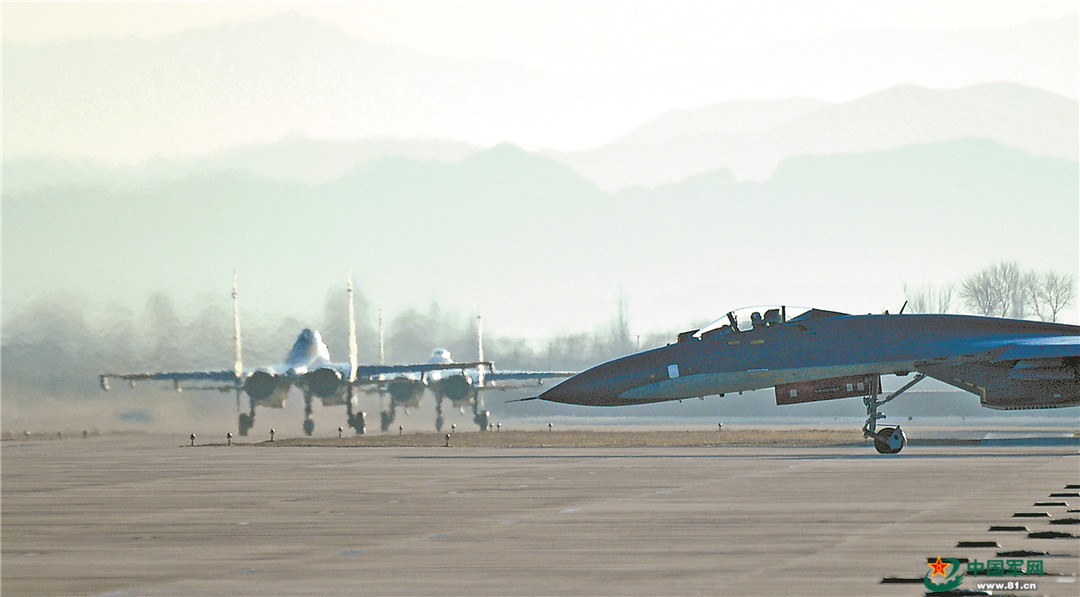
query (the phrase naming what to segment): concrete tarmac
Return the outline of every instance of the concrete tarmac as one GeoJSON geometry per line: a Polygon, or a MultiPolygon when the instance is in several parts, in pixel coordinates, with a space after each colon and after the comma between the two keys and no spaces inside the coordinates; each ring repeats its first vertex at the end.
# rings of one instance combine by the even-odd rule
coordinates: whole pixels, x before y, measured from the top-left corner
{"type": "MultiPolygon", "coordinates": [[[[1080,518],[1080,458],[1076,445],[910,445],[898,456],[881,456],[865,445],[588,448],[342,447],[190,446],[185,436],[126,435],[56,440],[16,439],[2,443],[2,594],[11,595],[924,595],[928,558],[1041,560],[1045,575],[990,579],[1037,584],[1037,590],[1004,591],[1016,595],[1080,595],[1080,526],[1051,522],[1080,518]],[[1072,537],[1034,538],[1029,533],[1058,532],[1072,537]],[[996,555],[1025,549],[1023,556],[996,555]]],[[[973,589],[976,581],[968,576],[960,588],[973,589]]]]}

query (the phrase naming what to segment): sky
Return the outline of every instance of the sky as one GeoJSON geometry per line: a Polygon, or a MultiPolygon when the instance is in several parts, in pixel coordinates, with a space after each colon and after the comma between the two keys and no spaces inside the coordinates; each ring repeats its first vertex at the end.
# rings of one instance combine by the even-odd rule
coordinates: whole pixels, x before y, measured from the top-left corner
{"type": "MultiPolygon", "coordinates": [[[[503,66],[515,76],[525,71],[540,94],[518,99],[533,110],[505,111],[486,121],[452,121],[453,108],[437,104],[464,100],[450,96],[429,98],[432,114],[413,112],[418,103],[381,122],[381,128],[364,128],[364,114],[348,112],[348,97],[308,98],[301,96],[246,103],[245,90],[206,88],[212,77],[180,79],[178,97],[145,98],[138,69],[124,74],[126,88],[107,89],[101,97],[37,98],[46,109],[29,116],[12,111],[18,91],[10,86],[5,96],[3,152],[5,159],[30,156],[98,160],[113,165],[131,165],[162,157],[197,156],[248,143],[268,143],[291,135],[348,140],[370,136],[439,137],[488,147],[506,141],[527,149],[581,150],[599,146],[662,114],[739,99],[806,97],[833,102],[851,100],[893,85],[908,83],[912,71],[865,67],[874,77],[857,76],[833,65],[789,63],[778,59],[812,46],[820,57],[854,39],[873,41],[894,32],[946,32],[962,44],[967,32],[1012,27],[1042,20],[1077,17],[1076,2],[846,1],[803,0],[750,2],[592,1],[277,3],[2,3],[4,49],[58,48],[91,40],[135,40],[152,42],[205,29],[287,14],[302,15],[366,42],[467,65],[457,72],[484,73],[503,66]],[[217,114],[185,104],[195,94],[219,98],[226,109],[217,114]],[[158,112],[142,112],[143,104],[153,103],[158,112]],[[115,129],[123,121],[131,130],[115,129]]],[[[645,313],[635,292],[629,296],[633,323],[649,331],[668,326],[673,302],[701,301],[731,309],[691,275],[645,313]]],[[[568,324],[580,330],[586,320],[602,326],[614,308],[619,289],[613,282],[605,295],[568,324]]],[[[928,56],[914,70],[946,88],[982,82],[976,64],[970,77],[953,79],[928,56]]],[[[347,71],[351,56],[329,56],[318,68],[347,71]]],[[[1076,99],[1076,78],[1050,90],[1076,99]]],[[[849,298],[850,302],[878,306],[881,293],[849,298]]],[[[451,306],[469,312],[476,299],[451,306]]],[[[446,289],[431,289],[432,299],[449,294],[446,289]]],[[[956,278],[951,271],[928,279],[956,278]]],[[[762,295],[784,289],[764,286],[762,295]]],[[[700,312],[697,317],[712,318],[717,312],[700,312]]],[[[62,93],[66,81],[51,82],[62,93]]],[[[1020,60],[1020,72],[1032,70],[1020,60]]]]}
{"type": "Polygon", "coordinates": [[[124,3],[4,2],[3,40],[16,44],[34,44],[100,37],[133,36],[149,39],[183,31],[289,12],[311,16],[370,41],[408,47],[436,55],[477,58],[498,58],[540,69],[585,73],[620,71],[626,63],[651,63],[658,69],[672,62],[708,61],[707,53],[749,53],[772,44],[807,41],[843,30],[883,28],[938,30],[997,27],[1076,14],[1074,2],[918,1],[839,1],[811,0],[744,2],[542,1],[440,1],[326,3],[169,2],[124,3]]]}
{"type": "MultiPolygon", "coordinates": [[[[525,66],[540,76],[552,77],[553,87],[581,85],[582,95],[610,93],[607,110],[565,110],[565,127],[542,121],[501,123],[442,133],[486,146],[507,140],[528,149],[580,150],[600,145],[640,122],[670,110],[694,108],[724,100],[805,95],[828,101],[845,101],[876,90],[879,82],[819,76],[814,66],[793,64],[782,72],[772,72],[775,66],[755,72],[751,65],[781,47],[823,40],[846,32],[884,30],[939,31],[995,28],[1078,14],[1073,2],[809,1],[723,2],[535,2],[448,2],[277,3],[3,3],[3,38],[5,43],[22,46],[91,39],[133,37],[150,40],[190,30],[290,13],[311,17],[366,41],[420,52],[429,56],[525,66]],[[737,84],[724,82],[725,70],[736,74],[737,84]]],[[[202,146],[186,145],[179,153],[195,153],[240,144],[245,140],[221,127],[218,137],[203,135],[202,146]]],[[[135,163],[170,151],[167,147],[116,149],[104,157],[118,163],[135,163]]],[[[21,154],[23,138],[8,133],[4,148],[7,155],[21,154]]],[[[333,136],[334,126],[310,127],[299,132],[312,136],[333,136]]],[[[263,128],[263,135],[285,135],[272,126],[263,128]]],[[[255,129],[249,131],[253,141],[265,141],[255,129]]],[[[403,135],[420,136],[421,130],[402,130],[403,135]]],[[[252,119],[272,120],[253,111],[252,119]]],[[[551,103],[561,102],[556,88],[551,103]]]]}

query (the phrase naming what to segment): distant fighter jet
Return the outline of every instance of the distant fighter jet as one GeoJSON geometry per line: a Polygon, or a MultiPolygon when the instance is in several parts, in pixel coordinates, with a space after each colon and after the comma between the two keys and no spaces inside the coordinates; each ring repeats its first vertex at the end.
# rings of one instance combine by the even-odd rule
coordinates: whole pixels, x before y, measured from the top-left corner
{"type": "Polygon", "coordinates": [[[877,428],[880,407],[928,376],[980,396],[982,406],[1001,410],[1054,408],[1080,405],[1080,326],[1040,322],[956,315],[852,315],[815,309],[797,309],[777,306],[733,311],[704,328],[681,333],[674,344],[620,358],[586,370],[541,394],[538,399],[581,405],[610,406],[648,403],[774,387],[778,405],[863,396],[867,414],[863,431],[880,453],[898,454],[907,441],[900,427],[877,428]],[[914,379],[881,400],[881,375],[907,376],[914,371],[914,379]]]}
{"type": "MultiPolygon", "coordinates": [[[[568,371],[497,371],[490,367],[476,366],[477,363],[487,363],[484,357],[483,342],[482,317],[477,315],[477,339],[478,355],[475,363],[455,363],[448,349],[436,348],[425,363],[443,365],[443,368],[426,372],[398,375],[387,380],[379,389],[391,395],[390,407],[381,413],[381,429],[387,432],[395,419],[397,406],[406,409],[418,406],[424,389],[431,389],[435,396],[436,418],[436,429],[441,431],[445,422],[442,400],[447,399],[463,414],[466,407],[471,405],[474,421],[482,431],[488,428],[489,413],[483,408],[483,391],[513,389],[543,384],[545,379],[570,377],[576,373],[568,371]]],[[[382,336],[380,319],[380,340],[382,336]]]]}
{"type": "Polygon", "coordinates": [[[241,391],[250,398],[250,411],[239,415],[238,433],[245,436],[254,424],[256,406],[283,408],[290,387],[295,385],[303,390],[305,405],[304,432],[313,435],[312,404],[313,395],[319,397],[325,406],[346,404],[348,423],[359,435],[365,431],[364,413],[356,409],[355,387],[379,383],[389,376],[401,374],[423,375],[428,372],[449,369],[493,370],[493,362],[446,363],[427,363],[404,365],[358,365],[352,282],[348,281],[349,361],[342,363],[331,362],[328,349],[319,332],[311,329],[303,329],[281,364],[249,369],[243,367],[236,278],[234,274],[233,291],[235,362],[232,370],[137,373],[105,373],[98,376],[102,390],[109,391],[109,379],[123,379],[133,384],[138,380],[171,380],[176,390],[189,389],[236,391],[238,411],[241,391]],[[210,382],[215,385],[186,389],[180,385],[187,382],[210,382]]]}

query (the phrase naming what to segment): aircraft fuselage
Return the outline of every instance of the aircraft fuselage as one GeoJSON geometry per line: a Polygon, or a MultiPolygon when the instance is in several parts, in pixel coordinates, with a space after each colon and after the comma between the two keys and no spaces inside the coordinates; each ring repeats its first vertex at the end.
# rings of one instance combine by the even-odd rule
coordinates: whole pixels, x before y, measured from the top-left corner
{"type": "Polygon", "coordinates": [[[922,373],[979,395],[984,406],[995,408],[1045,408],[1080,404],[1080,360],[1075,355],[1080,336],[1079,326],[1027,321],[953,315],[875,315],[855,316],[812,310],[805,316],[772,325],[761,325],[740,332],[734,325],[699,335],[681,334],[679,342],[604,363],[570,378],[540,395],[541,399],[565,403],[600,406],[639,404],[750,390],[845,376],[922,373]]]}

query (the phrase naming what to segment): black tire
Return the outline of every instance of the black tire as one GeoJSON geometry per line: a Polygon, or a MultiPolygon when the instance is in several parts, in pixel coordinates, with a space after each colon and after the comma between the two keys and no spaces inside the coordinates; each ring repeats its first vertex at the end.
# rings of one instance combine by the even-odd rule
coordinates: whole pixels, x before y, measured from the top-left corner
{"type": "Polygon", "coordinates": [[[885,427],[878,431],[874,441],[875,449],[882,454],[896,454],[900,452],[906,443],[906,437],[899,427],[885,427]],[[890,447],[889,440],[895,433],[899,433],[900,437],[899,446],[895,448],[890,447]]]}

